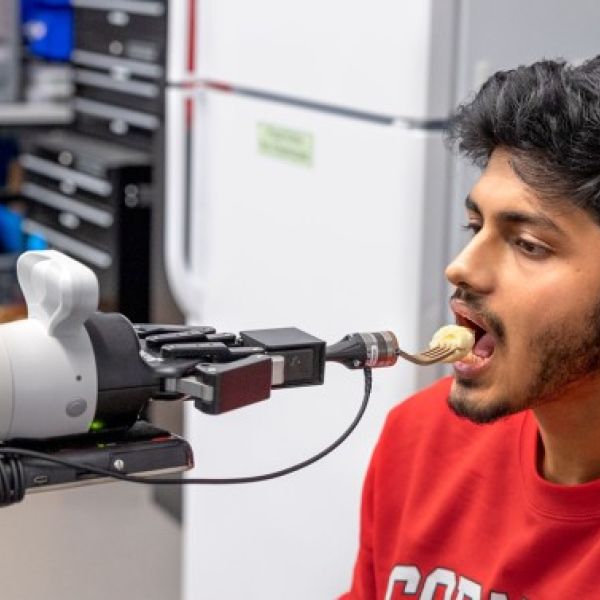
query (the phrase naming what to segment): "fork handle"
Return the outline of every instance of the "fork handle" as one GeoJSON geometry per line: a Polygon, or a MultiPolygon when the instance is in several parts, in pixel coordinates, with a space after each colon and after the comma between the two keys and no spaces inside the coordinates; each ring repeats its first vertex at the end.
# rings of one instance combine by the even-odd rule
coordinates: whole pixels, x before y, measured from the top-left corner
{"type": "Polygon", "coordinates": [[[337,343],[326,347],[326,360],[340,363],[351,369],[386,367],[394,365],[397,359],[398,342],[393,332],[389,331],[381,331],[383,332],[362,333],[349,334],[337,343]]]}

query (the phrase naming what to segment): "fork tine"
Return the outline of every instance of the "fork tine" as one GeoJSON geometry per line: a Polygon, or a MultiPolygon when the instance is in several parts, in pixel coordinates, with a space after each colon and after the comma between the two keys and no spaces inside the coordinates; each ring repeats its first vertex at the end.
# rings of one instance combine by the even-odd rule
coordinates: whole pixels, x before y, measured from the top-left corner
{"type": "Polygon", "coordinates": [[[450,355],[455,350],[444,347],[444,352],[439,351],[439,354],[427,355],[423,353],[416,354],[412,354],[405,352],[400,349],[396,350],[397,355],[412,363],[424,366],[436,363],[450,355]]]}
{"type": "Polygon", "coordinates": [[[435,358],[443,355],[444,357],[448,356],[455,351],[455,348],[450,347],[446,346],[436,346],[420,353],[420,355],[431,358],[435,358]]]}
{"type": "Polygon", "coordinates": [[[442,361],[453,354],[454,350],[448,350],[439,354],[431,355],[419,355],[419,358],[426,364],[433,364],[442,361]]]}

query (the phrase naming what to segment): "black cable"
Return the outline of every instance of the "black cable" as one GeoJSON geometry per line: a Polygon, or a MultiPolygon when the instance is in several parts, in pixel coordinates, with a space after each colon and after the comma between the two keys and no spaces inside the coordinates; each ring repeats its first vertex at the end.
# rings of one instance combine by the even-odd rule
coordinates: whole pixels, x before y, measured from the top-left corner
{"type": "Polygon", "coordinates": [[[0,457],[0,507],[9,505],[20,502],[23,498],[26,490],[24,472],[22,463],[19,457],[7,453],[0,457]]]}
{"type": "Polygon", "coordinates": [[[30,457],[58,464],[90,473],[129,482],[156,485],[206,484],[204,485],[251,483],[273,479],[293,473],[313,464],[330,453],[342,444],[354,430],[362,418],[367,407],[372,387],[372,372],[370,368],[364,368],[365,383],[363,400],[355,417],[350,425],[339,438],[323,450],[310,458],[289,467],[276,471],[260,475],[245,477],[223,478],[198,478],[176,479],[143,477],[119,473],[111,470],[99,468],[62,459],[46,453],[13,447],[0,447],[0,507],[5,498],[10,499],[9,504],[20,501],[25,491],[22,463],[16,457],[30,457]],[[4,465],[5,459],[11,465],[11,469],[20,470],[20,481],[18,475],[12,478],[18,480],[16,484],[11,486],[7,481],[4,465]]]}

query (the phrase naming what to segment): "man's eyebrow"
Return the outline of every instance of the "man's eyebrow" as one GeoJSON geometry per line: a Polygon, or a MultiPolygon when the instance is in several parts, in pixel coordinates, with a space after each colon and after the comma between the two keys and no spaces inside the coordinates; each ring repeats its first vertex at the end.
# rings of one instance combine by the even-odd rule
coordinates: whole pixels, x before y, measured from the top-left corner
{"type": "MultiPolygon", "coordinates": [[[[493,216],[497,220],[505,223],[518,224],[527,224],[552,230],[557,233],[564,234],[563,230],[552,220],[544,215],[518,211],[501,211],[493,216]]],[[[482,217],[482,211],[475,201],[468,195],[465,200],[465,205],[466,209],[475,213],[482,217]]]]}

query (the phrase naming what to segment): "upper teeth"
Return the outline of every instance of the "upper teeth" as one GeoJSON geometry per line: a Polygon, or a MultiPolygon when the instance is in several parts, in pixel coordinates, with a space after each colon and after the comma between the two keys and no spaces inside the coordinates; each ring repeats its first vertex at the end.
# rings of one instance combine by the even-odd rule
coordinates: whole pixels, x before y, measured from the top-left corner
{"type": "Polygon", "coordinates": [[[463,358],[471,351],[475,342],[475,333],[469,328],[457,325],[446,325],[437,330],[432,339],[429,345],[430,348],[437,346],[444,346],[455,349],[454,353],[442,361],[444,362],[454,362],[463,358]]]}

